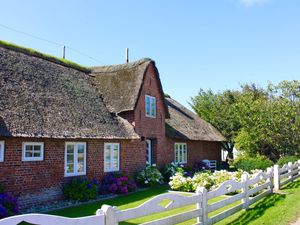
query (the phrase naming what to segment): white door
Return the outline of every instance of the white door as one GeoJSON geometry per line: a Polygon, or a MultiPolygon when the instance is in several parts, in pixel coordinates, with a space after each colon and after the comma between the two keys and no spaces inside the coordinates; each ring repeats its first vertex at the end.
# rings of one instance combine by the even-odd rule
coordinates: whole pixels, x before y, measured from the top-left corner
{"type": "Polygon", "coordinates": [[[147,164],[152,165],[152,143],[150,139],[147,139],[146,142],[147,145],[146,150],[146,160],[147,164]]]}

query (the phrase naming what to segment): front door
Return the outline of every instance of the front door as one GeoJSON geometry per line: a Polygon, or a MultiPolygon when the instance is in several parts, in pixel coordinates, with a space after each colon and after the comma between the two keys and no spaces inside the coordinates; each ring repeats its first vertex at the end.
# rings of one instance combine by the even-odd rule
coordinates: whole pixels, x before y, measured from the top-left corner
{"type": "Polygon", "coordinates": [[[148,165],[152,165],[152,141],[149,139],[147,139],[146,142],[147,146],[146,149],[146,161],[148,165]]]}

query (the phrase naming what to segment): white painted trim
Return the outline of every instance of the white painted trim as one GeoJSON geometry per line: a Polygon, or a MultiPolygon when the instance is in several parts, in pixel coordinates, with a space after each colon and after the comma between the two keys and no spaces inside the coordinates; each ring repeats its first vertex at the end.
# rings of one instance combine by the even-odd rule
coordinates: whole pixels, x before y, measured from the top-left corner
{"type": "Polygon", "coordinates": [[[65,155],[64,172],[64,176],[66,177],[79,176],[86,175],[86,154],[87,150],[86,146],[86,142],[66,142],[65,145],[65,155]],[[74,172],[72,173],[67,173],[67,145],[74,145],[74,172]],[[80,173],[78,171],[77,173],[78,155],[78,145],[84,145],[84,171],[80,173]]]}
{"type": "Polygon", "coordinates": [[[4,162],[4,156],[5,146],[5,142],[4,141],[0,141],[0,162],[4,162]]]}
{"type": "Polygon", "coordinates": [[[22,161],[43,161],[44,159],[44,142],[23,142],[22,145],[22,161]],[[41,156],[39,157],[26,157],[26,146],[29,146],[27,145],[36,146],[40,146],[41,148],[41,156]]]}
{"type": "MultiPolygon", "coordinates": [[[[104,158],[104,172],[116,172],[120,170],[120,143],[104,143],[104,154],[103,152],[104,158]],[[111,168],[107,170],[106,167],[106,163],[105,150],[107,145],[117,145],[118,147],[118,167],[117,169],[113,169],[111,168]]],[[[110,164],[112,168],[112,159],[113,155],[112,153],[112,149],[111,147],[110,158],[110,164]]]]}
{"type": "Polygon", "coordinates": [[[156,118],[156,113],[157,104],[156,97],[148,95],[145,95],[145,116],[151,118],[156,118]],[[154,113],[155,115],[151,115],[151,99],[153,99],[155,100],[155,108],[154,113]],[[150,114],[147,114],[147,98],[149,98],[150,100],[150,114]]]}
{"type": "Polygon", "coordinates": [[[148,145],[149,147],[150,145],[150,153],[148,147],[147,150],[148,156],[149,158],[147,159],[147,163],[150,165],[154,164],[153,163],[152,156],[152,140],[150,139],[146,139],[146,141],[148,145]],[[150,158],[150,162],[148,161],[149,159],[150,158]]]}
{"type": "Polygon", "coordinates": [[[188,156],[188,152],[187,143],[183,142],[175,142],[174,145],[174,162],[177,163],[183,164],[187,163],[188,156]],[[184,162],[182,159],[182,154],[183,156],[182,152],[179,151],[178,156],[179,161],[176,162],[176,145],[185,145],[186,151],[186,159],[184,162]]]}

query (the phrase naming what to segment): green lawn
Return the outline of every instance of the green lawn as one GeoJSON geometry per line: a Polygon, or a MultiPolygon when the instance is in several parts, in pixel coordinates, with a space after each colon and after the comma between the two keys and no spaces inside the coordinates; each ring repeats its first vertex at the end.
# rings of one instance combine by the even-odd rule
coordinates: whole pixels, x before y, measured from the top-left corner
{"type": "MultiPolygon", "coordinates": [[[[298,180],[284,187],[281,194],[273,194],[268,196],[251,206],[248,211],[243,210],[224,220],[219,222],[218,224],[253,224],[257,225],[264,224],[274,224],[283,225],[295,220],[300,214],[300,178],[298,180]]],[[[165,193],[167,191],[167,187],[164,186],[138,192],[132,194],[94,203],[66,209],[50,212],[50,214],[59,215],[69,217],[79,217],[91,215],[94,215],[97,209],[101,208],[102,203],[115,206],[122,210],[138,206],[147,200],[159,194],[165,193]]],[[[171,215],[181,213],[184,211],[195,209],[195,204],[177,209],[155,214],[121,223],[122,224],[138,224],[171,215]]],[[[209,215],[212,216],[226,209],[238,204],[238,201],[209,215]]],[[[186,225],[195,223],[195,220],[191,220],[180,224],[182,225],[186,225]]],[[[218,201],[226,197],[219,197],[210,201],[210,203],[218,201]]]]}

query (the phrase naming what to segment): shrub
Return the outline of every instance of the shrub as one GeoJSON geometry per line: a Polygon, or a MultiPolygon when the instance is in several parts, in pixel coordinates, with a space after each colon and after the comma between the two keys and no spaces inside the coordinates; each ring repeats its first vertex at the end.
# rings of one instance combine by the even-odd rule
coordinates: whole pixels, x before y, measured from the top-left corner
{"type": "Polygon", "coordinates": [[[128,176],[121,173],[110,173],[106,174],[100,188],[100,193],[103,194],[111,193],[118,194],[126,194],[135,190],[136,190],[137,186],[135,181],[128,176]]]}
{"type": "Polygon", "coordinates": [[[197,161],[196,161],[194,165],[194,171],[197,172],[203,171],[207,171],[211,170],[210,166],[206,163],[201,160],[197,161]]]}
{"type": "Polygon", "coordinates": [[[239,169],[244,171],[251,172],[251,170],[257,170],[255,169],[261,170],[265,170],[273,165],[273,162],[265,157],[259,156],[254,158],[248,157],[242,157],[235,160],[234,165],[236,169],[239,169]]]}
{"type": "Polygon", "coordinates": [[[11,195],[2,193],[0,195],[0,219],[10,216],[12,216],[18,213],[19,213],[19,209],[17,201],[17,199],[11,195]]]}
{"type": "Polygon", "coordinates": [[[278,165],[283,166],[283,165],[288,163],[289,162],[295,162],[300,159],[296,156],[283,156],[285,157],[281,157],[277,162],[278,165]]]}
{"type": "Polygon", "coordinates": [[[139,172],[137,176],[137,180],[140,185],[147,186],[155,186],[163,183],[163,177],[159,170],[153,164],[152,166],[148,165],[146,168],[139,172]]]}
{"type": "Polygon", "coordinates": [[[183,166],[184,167],[182,164],[172,162],[172,163],[166,165],[163,173],[164,179],[165,181],[169,181],[170,177],[174,176],[176,172],[184,172],[183,166]]]}
{"type": "Polygon", "coordinates": [[[85,201],[91,199],[95,199],[97,196],[97,182],[94,180],[90,181],[86,179],[78,178],[72,180],[71,181],[63,186],[63,190],[64,196],[68,199],[74,200],[85,201]]]}

